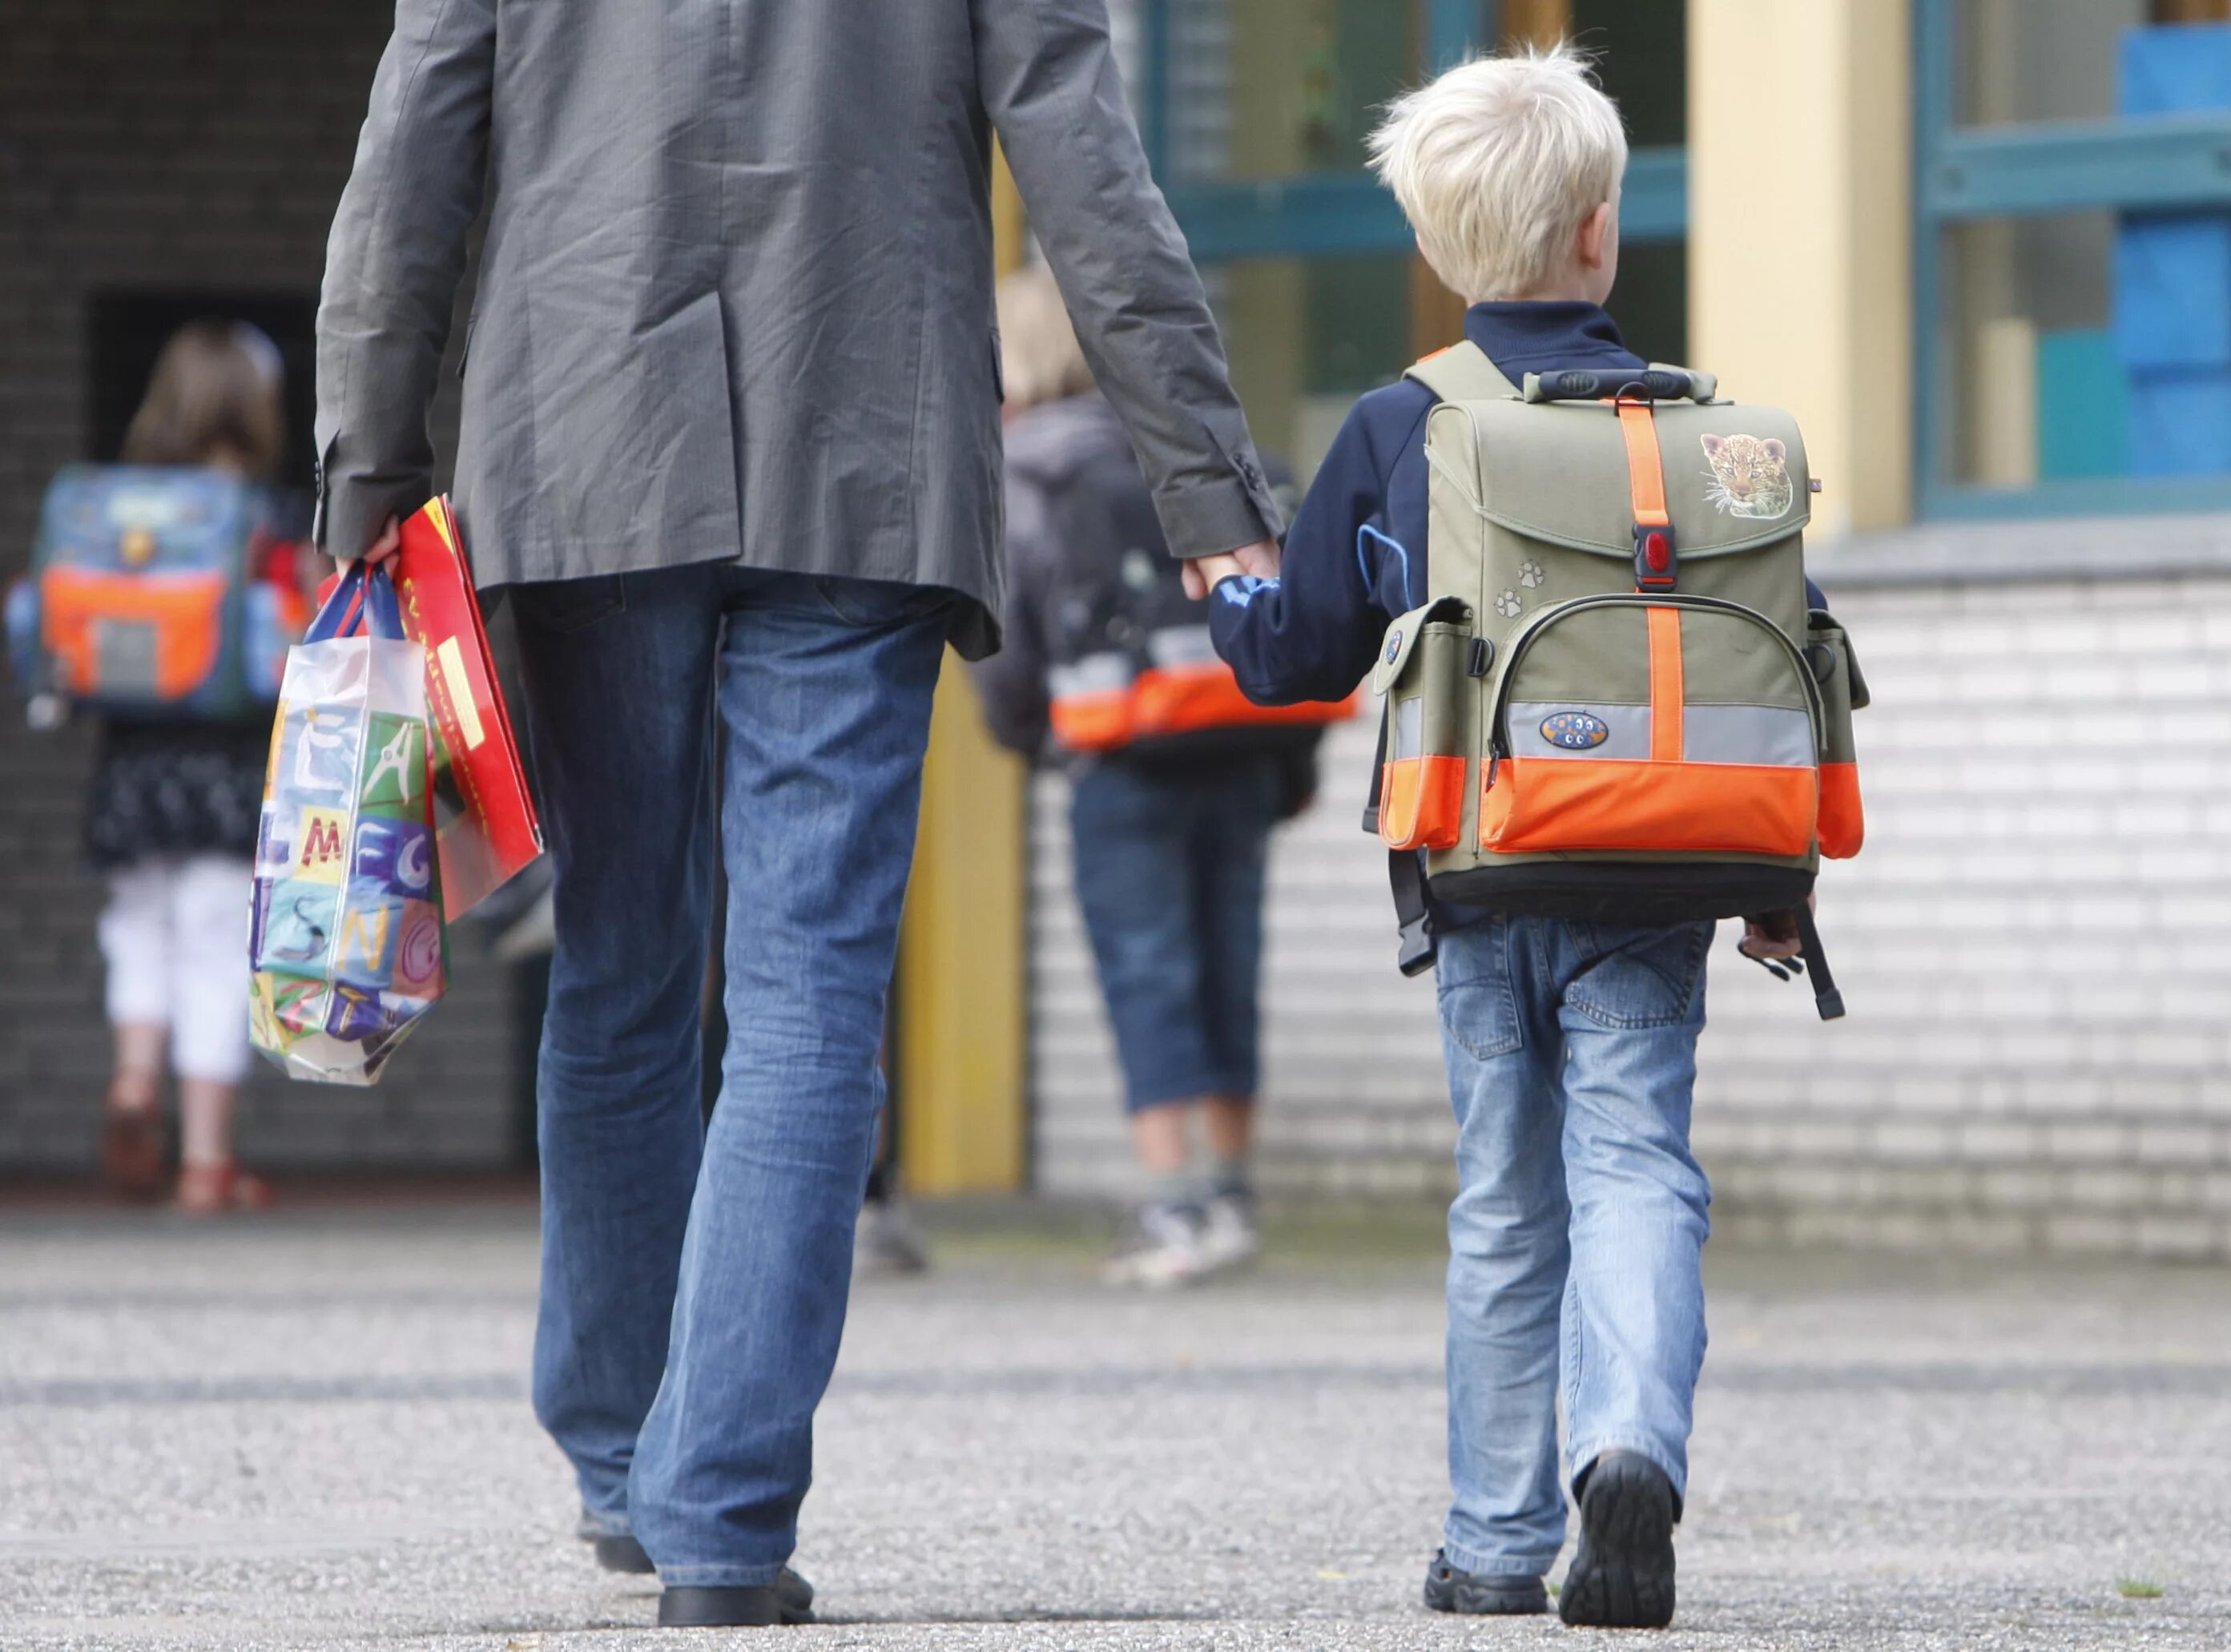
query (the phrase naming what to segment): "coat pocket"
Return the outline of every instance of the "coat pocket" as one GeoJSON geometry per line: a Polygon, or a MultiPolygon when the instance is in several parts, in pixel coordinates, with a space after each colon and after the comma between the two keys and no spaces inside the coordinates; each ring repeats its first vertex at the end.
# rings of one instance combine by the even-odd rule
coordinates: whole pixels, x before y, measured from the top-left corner
{"type": "Polygon", "coordinates": [[[1445,599],[1399,618],[1388,630],[1374,681],[1386,702],[1377,823],[1378,834],[1391,850],[1452,849],[1460,839],[1470,761],[1469,710],[1475,696],[1467,663],[1475,638],[1471,611],[1456,599],[1445,599]]]}

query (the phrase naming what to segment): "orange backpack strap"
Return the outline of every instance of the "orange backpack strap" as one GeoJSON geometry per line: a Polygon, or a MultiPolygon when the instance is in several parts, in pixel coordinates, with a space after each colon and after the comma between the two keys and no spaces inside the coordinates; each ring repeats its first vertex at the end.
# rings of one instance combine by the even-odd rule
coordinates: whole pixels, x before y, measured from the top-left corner
{"type": "Polygon", "coordinates": [[[1620,400],[1617,410],[1628,463],[1633,515],[1636,590],[1642,592],[1672,592],[1678,582],[1678,558],[1674,533],[1666,504],[1662,463],[1652,407],[1646,402],[1620,400]]]}

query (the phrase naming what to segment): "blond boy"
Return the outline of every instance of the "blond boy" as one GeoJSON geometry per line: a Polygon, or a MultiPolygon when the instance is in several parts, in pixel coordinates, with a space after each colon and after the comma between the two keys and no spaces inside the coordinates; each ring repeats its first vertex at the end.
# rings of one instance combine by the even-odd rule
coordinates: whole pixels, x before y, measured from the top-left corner
{"type": "MultiPolygon", "coordinates": [[[[1621,927],[1442,906],[1433,912],[1440,1019],[1458,1138],[1459,1191],[1451,1208],[1446,1358],[1452,1505],[1425,1585],[1429,1607],[1465,1613],[1540,1613],[1566,1531],[1568,1491],[1581,1513],[1581,1543],[1558,1598],[1568,1623],[1656,1628],[1671,1621],[1674,1603],[1673,1531],[1685,1488],[1692,1401],[1705,1343],[1700,1262],[1710,1190],[1687,1143],[1710,923],[1621,927]],[[1557,1431],[1561,1388],[1568,1439],[1561,1460],[1557,1431]]],[[[1374,165],[1409,217],[1420,252],[1445,283],[1471,301],[1464,331],[1510,379],[1570,368],[1642,369],[1603,308],[1617,275],[1619,186],[1628,152],[1618,113],[1575,54],[1563,49],[1468,62],[1395,102],[1371,142],[1374,165]]],[[[1215,643],[1251,697],[1272,703],[1347,696],[1369,671],[1389,621],[1427,600],[1425,423],[1434,396],[1406,379],[1363,397],[1333,443],[1290,530],[1277,580],[1205,561],[1215,643]]]]}

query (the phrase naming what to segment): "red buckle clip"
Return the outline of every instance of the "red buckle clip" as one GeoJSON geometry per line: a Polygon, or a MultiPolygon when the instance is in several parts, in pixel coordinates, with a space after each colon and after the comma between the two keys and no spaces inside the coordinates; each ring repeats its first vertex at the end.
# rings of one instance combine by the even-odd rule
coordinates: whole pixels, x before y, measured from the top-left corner
{"type": "Polygon", "coordinates": [[[1633,527],[1635,581],[1638,591],[1672,591],[1678,580],[1678,554],[1674,533],[1670,524],[1656,525],[1637,522],[1633,527]]]}

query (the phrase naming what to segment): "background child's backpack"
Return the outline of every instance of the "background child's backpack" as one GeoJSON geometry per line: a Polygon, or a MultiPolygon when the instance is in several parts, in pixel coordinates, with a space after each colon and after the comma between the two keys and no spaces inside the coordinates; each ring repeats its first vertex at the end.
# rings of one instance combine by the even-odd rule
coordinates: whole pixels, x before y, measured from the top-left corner
{"type": "Polygon", "coordinates": [[[1201,605],[1185,595],[1181,565],[1172,557],[1137,463],[1129,454],[1109,454],[1082,464],[1053,497],[1051,522],[1061,552],[1051,601],[1054,636],[1049,672],[1051,728],[1064,747],[1081,753],[1125,749],[1152,757],[1260,750],[1294,742],[1311,749],[1323,726],[1354,714],[1354,701],[1263,708],[1248,700],[1213,648],[1201,605]]]}
{"type": "Polygon", "coordinates": [[[226,720],[253,714],[275,703],[287,649],[301,633],[307,609],[294,583],[293,547],[280,496],[255,483],[210,469],[74,465],[55,477],[42,508],[29,576],[7,593],[6,628],[12,671],[29,696],[53,695],[101,713],[139,719],[226,720]]]}
{"type": "Polygon", "coordinates": [[[1786,412],[1717,401],[1711,379],[1677,369],[1530,375],[1515,388],[1478,347],[1465,342],[1411,370],[1439,399],[1428,418],[1430,602],[1391,625],[1374,677],[1387,711],[1374,824],[1388,846],[1405,926],[1405,969],[1431,962],[1417,855],[1436,899],[1510,912],[1644,925],[1795,910],[1824,1015],[1840,1013],[1807,910],[1820,858],[1856,854],[1863,829],[1849,714],[1866,698],[1843,632],[1826,612],[1810,607],[1801,548],[1812,490],[1801,434],[1786,412]]]}

